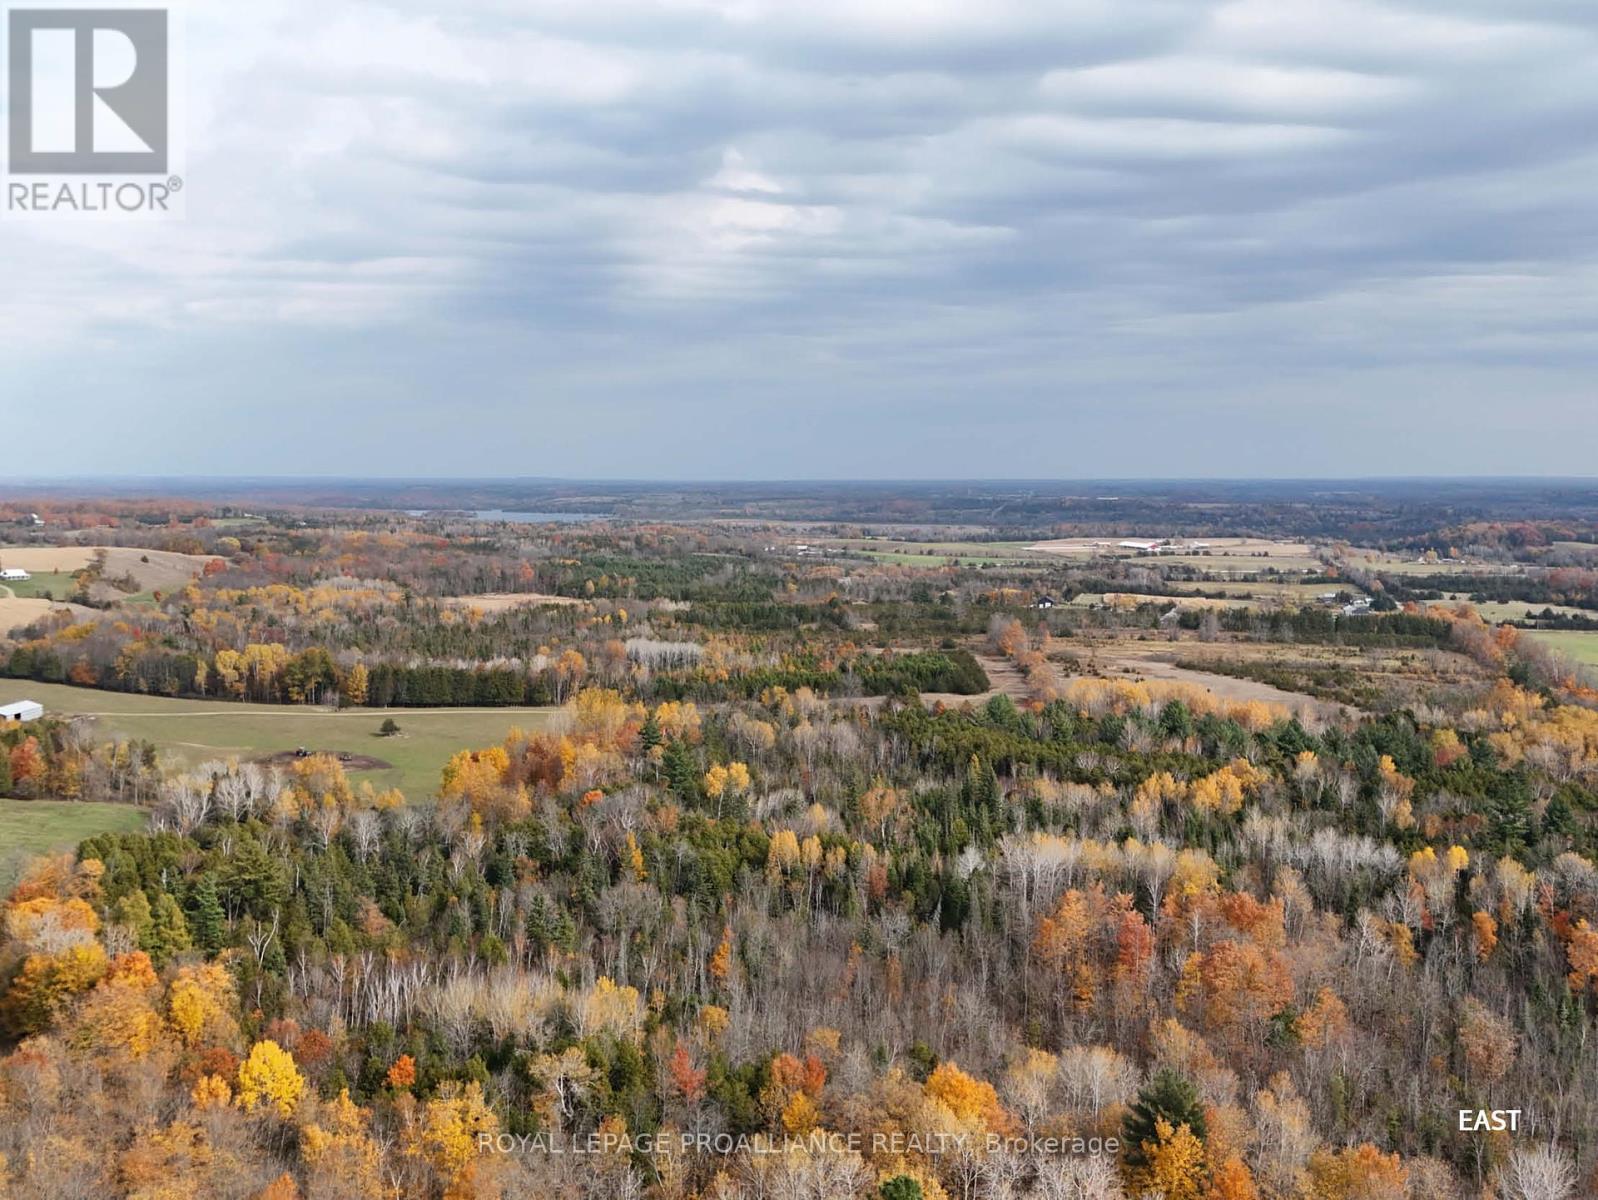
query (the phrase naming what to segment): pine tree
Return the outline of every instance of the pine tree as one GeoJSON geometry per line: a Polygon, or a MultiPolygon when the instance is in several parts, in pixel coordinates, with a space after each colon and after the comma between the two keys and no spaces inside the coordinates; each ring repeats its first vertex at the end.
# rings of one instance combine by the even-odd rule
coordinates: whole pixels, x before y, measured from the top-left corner
{"type": "Polygon", "coordinates": [[[665,773],[669,788],[684,802],[693,803],[699,799],[699,780],[690,749],[682,739],[676,737],[666,744],[664,756],[665,773]]]}
{"type": "Polygon", "coordinates": [[[554,922],[547,903],[543,896],[535,894],[529,904],[524,928],[530,946],[537,952],[542,952],[548,948],[554,939],[554,922]]]}
{"type": "Polygon", "coordinates": [[[192,898],[193,919],[190,926],[193,938],[208,955],[215,955],[224,947],[226,938],[226,917],[218,893],[214,876],[205,873],[201,878],[192,898]]]}
{"type": "Polygon", "coordinates": [[[1123,1121],[1127,1163],[1134,1167],[1148,1167],[1150,1162],[1143,1150],[1144,1142],[1158,1142],[1158,1125],[1163,1120],[1174,1129],[1186,1125],[1194,1136],[1201,1142],[1208,1136],[1203,1109],[1192,1082],[1168,1067],[1161,1070],[1140,1090],[1137,1101],[1131,1106],[1123,1121]]]}
{"type": "Polygon", "coordinates": [[[653,711],[646,714],[639,734],[641,747],[646,753],[662,744],[663,738],[660,724],[653,711]]]}

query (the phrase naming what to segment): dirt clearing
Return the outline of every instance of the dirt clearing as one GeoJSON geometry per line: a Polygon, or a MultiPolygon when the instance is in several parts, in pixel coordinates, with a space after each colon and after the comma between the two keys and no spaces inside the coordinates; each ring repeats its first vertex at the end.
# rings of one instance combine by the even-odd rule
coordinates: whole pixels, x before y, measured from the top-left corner
{"type": "Polygon", "coordinates": [[[252,760],[263,765],[288,767],[311,756],[326,755],[333,757],[347,770],[359,771],[388,770],[393,769],[393,764],[377,757],[346,752],[308,749],[303,756],[297,751],[281,751],[252,760]]]}

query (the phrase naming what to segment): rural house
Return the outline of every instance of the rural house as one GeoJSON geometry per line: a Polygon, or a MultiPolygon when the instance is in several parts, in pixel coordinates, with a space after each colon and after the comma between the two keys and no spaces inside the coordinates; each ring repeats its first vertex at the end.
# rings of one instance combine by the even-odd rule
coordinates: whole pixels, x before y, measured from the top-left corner
{"type": "Polygon", "coordinates": [[[41,719],[44,715],[44,707],[40,703],[29,700],[23,700],[0,706],[0,724],[12,722],[28,722],[41,719]]]}
{"type": "Polygon", "coordinates": [[[25,582],[32,578],[30,573],[20,568],[6,568],[0,570],[0,582],[25,582]]]}

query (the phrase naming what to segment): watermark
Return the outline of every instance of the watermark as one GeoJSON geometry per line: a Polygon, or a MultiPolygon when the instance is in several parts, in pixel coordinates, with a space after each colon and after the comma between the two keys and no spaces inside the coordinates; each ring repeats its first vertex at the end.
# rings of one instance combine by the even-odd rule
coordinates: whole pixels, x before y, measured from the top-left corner
{"type": "Polygon", "coordinates": [[[1462,1132],[1520,1132],[1521,1109],[1493,1110],[1461,1109],[1458,1112],[1458,1129],[1462,1132]]]}
{"type": "Polygon", "coordinates": [[[108,7],[103,4],[94,7],[36,6],[10,8],[6,14],[7,155],[4,211],[8,217],[117,218],[157,218],[182,214],[181,127],[175,102],[175,24],[168,8],[108,7]]]}
{"type": "Polygon", "coordinates": [[[596,1156],[623,1154],[734,1156],[785,1155],[799,1150],[814,1154],[846,1154],[879,1156],[997,1154],[1060,1157],[1117,1156],[1122,1146],[1118,1138],[948,1133],[842,1133],[819,1130],[805,1136],[768,1137],[726,1133],[631,1134],[605,1131],[583,1135],[486,1133],[478,1134],[479,1153],[596,1156]]]}

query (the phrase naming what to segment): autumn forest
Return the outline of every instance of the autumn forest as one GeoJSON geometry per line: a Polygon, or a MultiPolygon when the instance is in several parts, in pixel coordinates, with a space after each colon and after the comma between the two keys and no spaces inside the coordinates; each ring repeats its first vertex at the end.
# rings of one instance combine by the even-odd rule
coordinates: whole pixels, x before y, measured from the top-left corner
{"type": "Polygon", "coordinates": [[[739,515],[706,489],[701,513],[652,516],[642,495],[618,511],[511,521],[456,507],[275,496],[36,496],[0,501],[0,565],[47,563],[0,592],[0,703],[39,701],[44,717],[0,724],[0,1198],[363,1200],[574,1197],[668,1200],[1569,1200],[1598,1193],[1598,653],[1598,510],[1566,493],[1474,496],[1429,508],[1378,491],[1334,509],[1299,494],[1135,495],[1122,513],[1069,499],[951,513],[941,492],[889,513],[877,494],[763,498],[739,515]]]}

